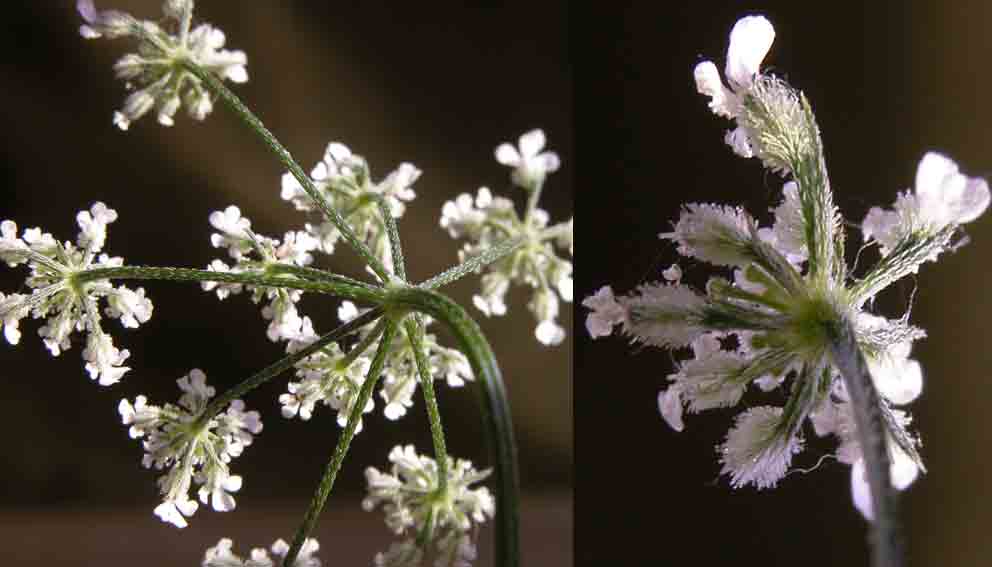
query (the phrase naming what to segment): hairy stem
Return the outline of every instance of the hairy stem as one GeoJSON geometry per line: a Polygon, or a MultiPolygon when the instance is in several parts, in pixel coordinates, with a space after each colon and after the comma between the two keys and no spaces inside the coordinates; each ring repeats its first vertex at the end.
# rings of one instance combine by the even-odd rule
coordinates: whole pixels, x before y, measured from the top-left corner
{"type": "Polygon", "coordinates": [[[424,351],[423,344],[424,326],[419,315],[414,315],[405,319],[405,328],[413,351],[420,376],[420,380],[429,419],[438,473],[438,489],[441,494],[447,489],[447,476],[448,460],[445,437],[434,389],[430,367],[424,351]]]}
{"type": "Polygon", "coordinates": [[[348,322],[325,334],[312,344],[274,363],[258,372],[213,400],[203,413],[199,420],[203,422],[208,421],[223,410],[230,402],[244,395],[285,371],[293,367],[296,363],[317,352],[329,344],[337,341],[358,330],[363,326],[382,316],[383,312],[382,308],[374,308],[348,322]]]}
{"type": "Polygon", "coordinates": [[[380,305],[383,301],[385,292],[364,284],[357,285],[349,282],[290,278],[268,275],[261,272],[255,273],[241,273],[179,268],[145,267],[126,266],[122,267],[92,269],[80,272],[73,276],[78,284],[104,279],[159,280],[230,283],[263,287],[286,288],[331,295],[365,304],[380,305]]]}
{"type": "Polygon", "coordinates": [[[468,259],[462,263],[451,268],[421,283],[417,286],[424,289],[435,289],[453,282],[471,273],[475,272],[481,268],[496,261],[517,250],[527,242],[527,237],[517,237],[504,240],[479,254],[468,259]]]}
{"type": "Polygon", "coordinates": [[[318,517],[332,489],[338,472],[346,456],[364,410],[381,373],[389,347],[396,333],[396,323],[387,320],[379,346],[372,361],[371,366],[336,446],[301,525],[294,536],[293,541],[283,563],[283,567],[292,567],[303,544],[316,525],[318,517]]]}
{"type": "Polygon", "coordinates": [[[266,267],[266,273],[275,274],[290,274],[305,279],[320,281],[335,282],[375,289],[376,285],[346,276],[311,267],[302,267],[294,265],[278,263],[279,264],[272,264],[266,267]]]}
{"type": "Polygon", "coordinates": [[[390,249],[393,262],[393,269],[396,276],[402,281],[406,281],[406,274],[405,265],[400,237],[396,220],[392,215],[386,203],[385,198],[379,194],[376,200],[379,211],[385,225],[390,245],[390,249]]]}
{"type": "Polygon", "coordinates": [[[412,287],[390,292],[390,303],[427,314],[446,325],[467,357],[480,383],[481,407],[486,434],[486,441],[494,458],[497,481],[496,546],[495,565],[502,567],[520,567],[519,528],[519,479],[517,453],[508,399],[495,356],[476,322],[472,320],[464,309],[446,296],[433,291],[412,287]]]}
{"type": "Polygon", "coordinates": [[[362,258],[383,281],[388,281],[388,273],[382,263],[378,260],[365,243],[361,241],[341,214],[327,203],[314,185],[310,178],[297,163],[290,154],[256,116],[241,102],[239,98],[209,71],[200,67],[191,61],[184,61],[184,67],[203,82],[207,89],[220,98],[273,153],[280,162],[300,184],[325,216],[341,233],[344,239],[362,258]]]}
{"type": "Polygon", "coordinates": [[[831,343],[831,354],[834,364],[843,376],[854,412],[857,433],[865,462],[866,473],[871,492],[874,517],[872,539],[873,567],[900,567],[904,564],[896,495],[890,483],[890,461],[884,417],[879,396],[868,369],[864,355],[857,344],[853,325],[848,321],[843,321],[838,327],[831,343]]]}

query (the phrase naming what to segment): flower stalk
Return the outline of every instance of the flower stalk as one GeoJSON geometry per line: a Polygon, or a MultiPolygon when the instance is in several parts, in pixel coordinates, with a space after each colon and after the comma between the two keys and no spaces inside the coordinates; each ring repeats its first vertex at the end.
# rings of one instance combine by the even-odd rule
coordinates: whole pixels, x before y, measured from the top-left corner
{"type": "Polygon", "coordinates": [[[890,480],[891,457],[887,439],[887,426],[881,408],[883,403],[875,386],[864,355],[857,344],[854,327],[849,321],[842,321],[833,328],[834,332],[831,342],[831,359],[841,374],[851,401],[857,433],[865,461],[865,471],[870,489],[874,520],[872,524],[872,565],[876,567],[900,567],[904,565],[897,496],[890,480]]]}
{"type": "Polygon", "coordinates": [[[374,356],[366,379],[360,391],[358,400],[349,415],[347,423],[341,433],[331,458],[327,466],[302,523],[296,532],[283,562],[283,567],[292,567],[304,543],[314,528],[325,503],[333,488],[337,474],[347,455],[350,445],[362,416],[363,409],[368,401],[382,371],[388,349],[396,333],[396,324],[384,318],[383,322],[384,328],[379,346],[374,356]]]}

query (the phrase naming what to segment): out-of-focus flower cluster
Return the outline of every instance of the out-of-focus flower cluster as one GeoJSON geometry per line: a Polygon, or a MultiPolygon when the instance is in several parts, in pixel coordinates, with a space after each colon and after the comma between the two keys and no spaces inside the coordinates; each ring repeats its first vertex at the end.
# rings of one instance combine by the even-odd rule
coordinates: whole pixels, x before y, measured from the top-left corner
{"type": "Polygon", "coordinates": [[[511,199],[494,197],[487,187],[480,188],[475,197],[464,193],[443,206],[440,224],[452,238],[468,240],[458,254],[462,261],[481,254],[500,243],[519,238],[523,243],[517,250],[487,267],[483,276],[481,292],[473,297],[474,305],[487,316],[506,314],[505,296],[513,283],[527,285],[535,290],[527,307],[539,322],[534,333],[540,342],[547,345],[557,345],[565,338],[565,331],[557,322],[560,300],[569,304],[572,300],[572,263],[558,255],[556,247],[568,249],[569,255],[573,252],[573,220],[549,227],[549,214],[537,206],[537,200],[547,174],[559,169],[559,161],[555,152],[541,152],[545,144],[545,136],[541,130],[534,130],[519,137],[519,149],[505,143],[496,148],[496,158],[500,163],[514,168],[510,179],[529,193],[528,207],[522,220],[518,214],[511,199]]]}
{"type": "Polygon", "coordinates": [[[47,321],[38,331],[50,353],[55,357],[72,346],[71,336],[74,331],[86,333],[86,344],[83,355],[89,375],[101,385],[106,386],[117,382],[130,368],[122,365],[129,356],[129,351],[116,348],[111,337],[102,329],[100,299],[105,298],[107,304],[102,313],[121,322],[125,328],[134,328],[150,319],[154,307],[141,288],[134,290],[122,285],[115,286],[105,279],[81,282],[78,276],[89,269],[121,267],[124,259],[101,253],[106,241],[107,226],[117,219],[117,212],[98,201],[88,210],[80,211],[76,218],[80,231],[75,242],[59,242],[39,228],[26,229],[19,238],[17,224],[9,219],[0,223],[0,260],[11,266],[26,265],[31,272],[24,285],[33,291],[29,294],[0,294],[0,321],[6,340],[13,345],[18,344],[21,337],[19,324],[26,316],[47,321]]]}
{"type": "Polygon", "coordinates": [[[210,505],[216,511],[234,510],[236,504],[232,494],[241,488],[242,477],[230,474],[228,465],[232,458],[239,456],[262,429],[259,412],[246,410],[242,400],[233,400],[225,412],[207,419],[204,413],[216,390],[206,384],[206,377],[202,371],[196,369],[176,381],[183,394],[176,405],[155,406],[148,404],[146,396],[137,396],[133,403],[125,399],[120,402],[119,409],[123,424],[130,426],[129,435],[135,439],[143,438],[144,455],[141,462],[145,468],[170,469],[157,481],[164,500],[154,511],[159,518],[180,528],[187,526],[185,518],[193,515],[198,507],[197,502],[189,499],[188,492],[193,482],[200,486],[198,493],[200,502],[210,505]]]}
{"type": "Polygon", "coordinates": [[[473,485],[485,479],[491,471],[476,471],[469,461],[449,459],[446,489],[440,490],[437,464],[433,459],[417,454],[413,446],[396,446],[388,455],[392,466],[391,473],[385,473],[371,467],[366,470],[368,493],[362,507],[369,511],[381,506],[386,515],[386,524],[397,535],[410,535],[406,539],[395,543],[386,552],[377,554],[373,563],[378,567],[413,567],[427,564],[431,557],[437,566],[468,567],[476,557],[476,551],[470,531],[493,516],[495,509],[494,499],[486,487],[472,488],[473,485]]]}
{"type": "MultiPolygon", "coordinates": [[[[284,567],[283,563],[290,547],[284,540],[279,539],[267,550],[263,548],[255,548],[251,550],[250,557],[244,559],[233,553],[233,541],[228,538],[223,538],[213,547],[207,549],[200,567],[284,567]]],[[[318,541],[313,538],[308,538],[304,542],[297,557],[292,566],[285,567],[321,567],[322,563],[316,555],[320,547],[318,541]]]]}
{"type": "Polygon", "coordinates": [[[640,285],[633,293],[617,296],[608,285],[582,302],[590,311],[585,324],[594,339],[618,331],[636,342],[669,349],[691,349],[691,357],[680,362],[657,400],[664,420],[678,432],[684,428],[683,413],[739,405],[751,385],[765,392],[783,392],[784,406],[755,405],[741,412],[716,453],[734,488],[752,484],[760,489],[775,486],[788,472],[794,456],[802,450],[807,417],[818,436],[833,434],[839,441],[836,459],[852,466],[852,493],[857,508],[871,518],[871,495],[864,475],[865,463],[845,383],[832,358],[831,341],[849,324],[881,398],[877,410],[883,416],[892,465],[891,482],[896,489],[905,489],[924,467],[917,451],[919,439],[908,431],[909,415],[896,407],[912,402],[922,391],[922,369],[910,356],[913,342],[926,334],[908,323],[908,314],[892,320],[867,311],[876,294],[951,248],[962,224],[975,220],[988,207],[990,196],[986,180],[964,176],[953,161],[939,153],[926,153],[917,168],[915,191],[900,194],[892,210],[872,208],[860,227],[866,243],[877,243],[880,260],[860,277],[853,277],[844,259],[844,223],[834,203],[823,161],[819,131],[807,99],[777,77],[761,74],[758,69],[776,34],[764,17],[753,16],[740,19],[731,32],[726,69],[730,87],[724,86],[713,62],[701,62],[694,72],[698,91],[710,97],[711,111],[737,121],[737,128],[727,133],[726,141],[739,156],[759,158],[767,169],[794,178],[785,184],[770,227],[761,227],[758,220],[739,207],[692,203],[686,205],[672,231],[659,236],[675,243],[681,256],[731,270],[730,278],[712,277],[703,294],[682,282],[683,270],[676,264],[664,272],[661,281],[640,285]]]}
{"type": "Polygon", "coordinates": [[[248,81],[245,52],[223,50],[227,38],[221,30],[205,23],[192,27],[193,0],[166,0],[163,5],[164,27],[152,21],[139,20],[124,12],[113,10],[98,11],[92,0],[77,0],[77,10],[85,22],[79,30],[84,39],[131,37],[137,44],[136,53],[127,53],[113,66],[117,77],[123,80],[131,92],[120,111],[115,112],[113,121],[121,130],[127,130],[130,124],[152,110],[156,110],[158,122],[164,126],[173,126],[175,113],[184,105],[191,119],[202,120],[213,110],[213,98],[200,79],[183,66],[190,62],[215,75],[218,79],[241,83],[248,81]]]}

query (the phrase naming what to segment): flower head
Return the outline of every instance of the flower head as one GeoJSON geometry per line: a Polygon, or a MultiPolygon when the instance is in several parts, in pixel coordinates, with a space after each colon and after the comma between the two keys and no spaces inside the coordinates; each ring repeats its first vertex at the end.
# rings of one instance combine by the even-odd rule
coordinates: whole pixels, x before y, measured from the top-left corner
{"type": "Polygon", "coordinates": [[[534,129],[520,136],[517,148],[508,143],[504,143],[497,147],[495,151],[496,160],[502,164],[514,168],[511,177],[514,184],[526,189],[531,189],[542,184],[547,174],[557,171],[560,165],[560,160],[556,153],[548,151],[542,152],[546,144],[546,138],[542,129],[534,129]]]}
{"type": "Polygon", "coordinates": [[[381,505],[386,515],[387,526],[398,535],[409,533],[420,534],[422,542],[412,539],[393,545],[387,553],[376,555],[376,565],[389,566],[416,565],[425,553],[435,555],[439,565],[463,565],[475,558],[475,548],[468,534],[471,528],[494,516],[495,508],[493,497],[485,487],[470,488],[490,475],[488,471],[477,472],[469,461],[449,460],[446,489],[442,491],[439,486],[437,465],[434,460],[417,454],[413,446],[397,447],[390,452],[389,459],[393,464],[391,475],[371,467],[365,470],[369,493],[362,505],[365,510],[370,511],[381,505]]]}
{"type": "Polygon", "coordinates": [[[851,492],[858,510],[871,517],[870,496],[864,476],[865,453],[854,423],[852,403],[835,356],[850,338],[859,357],[863,357],[879,399],[872,411],[883,417],[885,442],[892,460],[891,486],[903,490],[924,470],[917,437],[908,430],[910,416],[896,407],[913,401],[922,392],[923,374],[920,363],[910,358],[913,343],[927,334],[908,322],[909,312],[893,320],[870,312],[873,299],[883,290],[951,247],[962,224],[972,222],[987,209],[991,197],[985,180],[964,176],[952,160],[937,153],[926,154],[918,167],[915,192],[899,194],[893,210],[872,209],[861,226],[865,242],[878,242],[882,258],[856,278],[845,261],[845,222],[833,200],[818,129],[808,100],[782,80],[759,73],[759,66],[775,35],[771,25],[761,16],[742,18],[732,30],[726,72],[730,87],[723,86],[713,64],[705,61],[696,67],[696,88],[711,97],[711,108],[718,114],[738,121],[738,129],[731,134],[739,154],[759,156],[767,169],[790,176],[773,211],[773,225],[762,227],[759,219],[738,207],[695,203],[686,205],[672,231],[660,236],[674,242],[681,256],[731,271],[728,277],[712,276],[701,293],[682,281],[681,269],[663,271],[663,281],[642,284],[633,292],[619,296],[607,285],[582,302],[590,311],[585,324],[594,338],[621,333],[634,342],[671,349],[692,349],[667,378],[668,386],[657,396],[661,418],[677,432],[685,429],[684,414],[740,405],[752,386],[766,393],[781,388],[788,398],[782,406],[745,407],[717,450],[723,471],[735,489],[751,484],[760,489],[773,487],[787,474],[794,456],[802,451],[807,419],[818,436],[833,435],[838,439],[837,460],[852,466],[851,492]]]}
{"type": "Polygon", "coordinates": [[[474,201],[471,195],[465,194],[444,204],[440,224],[452,237],[469,239],[458,255],[462,261],[478,255],[508,239],[519,238],[526,243],[489,266],[483,276],[481,293],[473,296],[473,304],[487,316],[500,316],[506,313],[505,297],[512,283],[522,283],[535,289],[527,307],[539,322],[534,334],[542,344],[557,345],[565,338],[565,331],[557,322],[560,301],[571,302],[573,285],[571,262],[560,257],[554,246],[568,247],[571,254],[573,221],[547,228],[548,214],[540,209],[534,209],[530,217],[521,220],[509,199],[493,196],[486,187],[479,189],[474,201]]]}
{"type": "Polygon", "coordinates": [[[78,212],[77,221],[80,231],[75,242],[59,242],[39,228],[27,229],[18,238],[16,223],[7,219],[0,224],[0,259],[11,266],[26,265],[31,272],[25,285],[33,291],[29,294],[0,295],[0,323],[9,344],[17,344],[21,336],[18,322],[29,315],[36,319],[47,319],[38,332],[52,355],[57,356],[72,346],[71,336],[75,330],[86,333],[86,344],[83,354],[88,374],[101,385],[115,384],[130,369],[122,365],[129,356],[128,350],[119,350],[102,327],[102,314],[119,320],[125,328],[134,328],[150,319],[153,307],[142,288],[133,290],[125,286],[112,286],[108,280],[79,280],[84,273],[93,269],[121,267],[124,259],[111,257],[101,252],[106,242],[107,226],[118,218],[116,212],[98,201],[90,209],[78,212]],[[104,297],[108,306],[101,313],[100,302],[104,297]]]}
{"type": "MultiPolygon", "coordinates": [[[[229,256],[236,262],[232,267],[220,260],[214,260],[207,268],[212,271],[242,273],[266,273],[280,266],[306,266],[313,262],[312,251],[317,250],[318,244],[307,232],[287,232],[281,240],[252,233],[250,220],[242,216],[239,209],[232,205],[221,211],[215,211],[209,216],[210,223],[218,232],[211,234],[211,242],[214,247],[227,249],[229,256]]],[[[303,321],[295,306],[303,294],[299,291],[286,288],[247,286],[214,282],[205,282],[201,285],[205,291],[214,291],[220,300],[246,289],[251,292],[252,302],[268,301],[262,310],[263,317],[270,322],[267,331],[268,338],[274,342],[298,337],[303,321]]],[[[287,278],[295,278],[289,274],[282,274],[287,278]]]]}
{"type": "Polygon", "coordinates": [[[113,121],[121,130],[127,130],[131,123],[153,109],[157,111],[158,122],[164,126],[173,126],[175,113],[184,104],[191,118],[202,120],[212,111],[213,99],[199,77],[189,71],[186,65],[197,66],[223,80],[241,83],[248,81],[245,52],[224,50],[226,39],[222,31],[206,23],[192,27],[193,0],[166,0],[163,6],[166,28],[150,21],[139,20],[126,13],[112,10],[98,11],[92,0],[77,0],[77,9],[84,22],[79,32],[85,39],[129,37],[137,42],[137,52],[125,54],[114,66],[118,78],[124,80],[131,92],[120,111],[115,112],[113,121]]]}
{"type": "MultiPolygon", "coordinates": [[[[324,201],[333,208],[341,212],[358,237],[368,244],[377,257],[389,268],[392,260],[384,222],[378,204],[379,199],[384,200],[386,208],[391,216],[397,219],[403,216],[407,204],[415,198],[416,194],[412,187],[422,172],[411,163],[402,163],[379,183],[372,182],[369,165],[363,157],[352,153],[348,147],[338,142],[331,142],[327,147],[322,161],[315,166],[311,173],[311,180],[324,201]]],[[[298,211],[315,212],[319,209],[297,180],[287,172],[282,178],[281,198],[292,203],[298,211]]],[[[318,243],[320,251],[331,255],[341,234],[335,225],[326,219],[318,224],[306,224],[307,233],[318,243]]]]}
{"type": "Polygon", "coordinates": [[[155,510],[155,514],[164,521],[181,528],[187,525],[185,518],[191,516],[198,507],[197,502],[189,499],[188,493],[193,481],[200,486],[198,493],[200,502],[211,505],[215,511],[231,511],[236,504],[232,494],[240,489],[242,480],[240,476],[230,474],[228,465],[232,458],[239,456],[263,428],[258,412],[245,410],[243,402],[239,400],[232,401],[226,412],[207,418],[204,413],[216,390],[206,384],[206,377],[201,370],[195,369],[176,381],[183,394],[177,405],[167,404],[161,407],[148,404],[145,396],[138,396],[133,403],[124,398],[118,408],[124,425],[130,426],[129,434],[133,439],[143,438],[144,457],[141,462],[145,468],[170,469],[157,481],[164,500],[155,510]]]}

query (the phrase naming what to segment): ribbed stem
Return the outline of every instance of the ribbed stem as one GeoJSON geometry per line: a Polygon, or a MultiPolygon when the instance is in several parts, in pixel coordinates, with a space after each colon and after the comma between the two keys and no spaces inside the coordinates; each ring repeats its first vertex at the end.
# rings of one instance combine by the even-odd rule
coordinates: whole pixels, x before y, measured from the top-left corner
{"type": "Polygon", "coordinates": [[[301,525],[297,531],[283,563],[283,567],[291,567],[304,543],[316,525],[320,513],[332,489],[338,472],[346,456],[360,419],[381,373],[389,347],[396,333],[396,323],[385,320],[385,326],[381,341],[372,361],[371,366],[336,446],[301,525]]]}
{"type": "Polygon", "coordinates": [[[871,492],[873,513],[872,554],[874,567],[900,567],[904,564],[896,495],[890,481],[890,457],[887,444],[886,428],[879,395],[875,387],[864,356],[857,344],[853,325],[845,320],[837,329],[831,343],[831,354],[834,364],[843,376],[853,409],[858,437],[862,450],[868,482],[871,492]]]}
{"type": "Polygon", "coordinates": [[[363,284],[358,285],[342,281],[320,281],[274,276],[261,273],[241,273],[179,268],[125,266],[110,268],[98,268],[80,272],[72,277],[80,284],[103,279],[160,280],[228,283],[266,287],[296,289],[304,291],[331,295],[365,304],[380,305],[386,292],[363,284]]]}
{"type": "Polygon", "coordinates": [[[434,289],[444,286],[478,270],[483,267],[496,261],[517,250],[527,242],[527,237],[517,237],[505,240],[458,265],[448,269],[441,273],[421,283],[418,287],[425,289],[434,289]]]}
{"type": "Polygon", "coordinates": [[[392,215],[383,196],[379,194],[376,202],[386,228],[393,264],[393,269],[396,276],[402,281],[406,281],[406,273],[405,264],[400,237],[396,220],[392,215]]]}
{"type": "Polygon", "coordinates": [[[325,216],[341,233],[343,238],[362,258],[383,281],[388,281],[388,273],[382,263],[378,260],[365,243],[361,241],[341,214],[327,203],[314,185],[310,178],[275,137],[253,113],[211,72],[200,67],[191,61],[185,61],[184,67],[203,82],[207,89],[220,98],[272,152],[283,166],[288,170],[307,193],[325,216]]]}
{"type": "Polygon", "coordinates": [[[447,488],[447,478],[448,458],[444,433],[441,418],[433,385],[433,378],[431,374],[430,367],[425,355],[423,345],[424,326],[419,315],[414,315],[405,319],[405,327],[413,351],[420,376],[420,381],[430,425],[434,450],[438,473],[438,489],[442,494],[447,488]]]}

